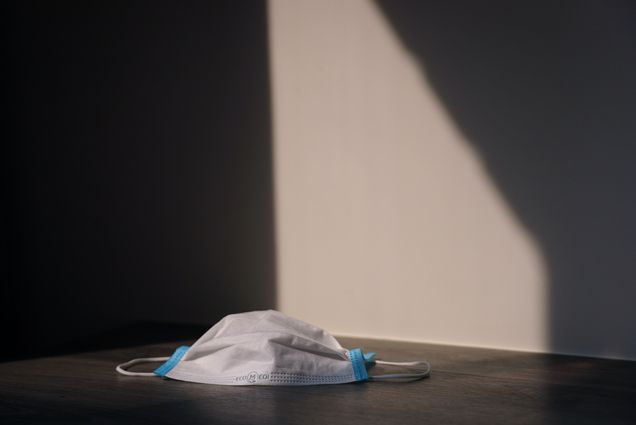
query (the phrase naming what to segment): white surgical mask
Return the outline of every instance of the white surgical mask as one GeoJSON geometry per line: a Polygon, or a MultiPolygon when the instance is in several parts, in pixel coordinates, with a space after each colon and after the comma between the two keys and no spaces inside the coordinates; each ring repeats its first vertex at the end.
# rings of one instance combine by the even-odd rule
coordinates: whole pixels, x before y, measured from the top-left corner
{"type": "Polygon", "coordinates": [[[359,348],[348,350],[342,347],[332,335],[322,329],[272,310],[229,315],[216,324],[190,347],[184,346],[178,348],[171,357],[135,359],[115,367],[118,372],[125,375],[140,376],[157,376],[199,383],[227,385],[296,385],[335,384],[371,380],[392,380],[411,381],[430,375],[430,366],[426,361],[404,362],[388,362],[375,359],[375,353],[365,353],[359,348]],[[369,376],[368,371],[375,363],[411,369],[410,372],[369,376]],[[126,369],[136,364],[155,361],[165,361],[153,373],[131,372],[126,369]]]}

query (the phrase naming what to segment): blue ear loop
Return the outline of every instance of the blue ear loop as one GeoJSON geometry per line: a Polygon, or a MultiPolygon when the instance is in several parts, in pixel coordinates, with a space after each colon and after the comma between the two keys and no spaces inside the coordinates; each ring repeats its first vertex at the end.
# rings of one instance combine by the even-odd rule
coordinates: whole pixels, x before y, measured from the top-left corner
{"type": "Polygon", "coordinates": [[[185,354],[189,348],[189,346],[179,346],[173,354],[167,361],[154,371],[154,374],[163,377],[174,368],[185,354]]]}
{"type": "Polygon", "coordinates": [[[349,351],[349,357],[352,363],[354,374],[356,381],[365,381],[369,379],[367,368],[375,364],[375,358],[376,354],[374,352],[370,352],[365,354],[360,348],[356,348],[349,351]]]}

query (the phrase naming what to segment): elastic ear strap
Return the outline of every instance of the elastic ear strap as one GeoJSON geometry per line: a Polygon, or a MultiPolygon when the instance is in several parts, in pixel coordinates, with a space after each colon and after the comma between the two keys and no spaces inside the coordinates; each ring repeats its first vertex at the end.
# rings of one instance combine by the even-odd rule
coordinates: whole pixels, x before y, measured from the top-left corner
{"type": "Polygon", "coordinates": [[[368,380],[374,380],[378,381],[387,380],[397,380],[412,381],[420,379],[430,375],[431,367],[429,363],[425,361],[401,362],[393,362],[378,360],[374,363],[393,366],[414,367],[423,367],[422,371],[407,373],[385,374],[373,376],[369,376],[368,380]]]}
{"type": "Polygon", "coordinates": [[[132,376],[158,376],[152,372],[131,372],[127,370],[129,368],[137,364],[155,362],[163,362],[167,361],[170,357],[154,357],[152,358],[142,358],[134,359],[116,366],[115,370],[119,373],[123,375],[132,376]]]}

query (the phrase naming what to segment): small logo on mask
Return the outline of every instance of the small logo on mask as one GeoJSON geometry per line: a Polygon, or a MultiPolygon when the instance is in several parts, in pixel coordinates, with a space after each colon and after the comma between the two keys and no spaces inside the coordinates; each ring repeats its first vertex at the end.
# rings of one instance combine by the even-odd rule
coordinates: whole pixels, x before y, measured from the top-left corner
{"type": "Polygon", "coordinates": [[[260,380],[269,380],[269,374],[267,373],[260,373],[260,374],[255,371],[252,371],[245,375],[236,377],[235,380],[238,381],[242,381],[247,382],[251,384],[253,384],[259,381],[260,380]]]}

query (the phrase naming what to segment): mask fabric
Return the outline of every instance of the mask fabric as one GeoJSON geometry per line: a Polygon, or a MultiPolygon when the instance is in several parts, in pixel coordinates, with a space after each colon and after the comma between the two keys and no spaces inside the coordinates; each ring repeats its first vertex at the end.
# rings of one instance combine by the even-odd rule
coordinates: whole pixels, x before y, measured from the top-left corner
{"type": "Polygon", "coordinates": [[[389,380],[410,381],[420,379],[430,374],[430,366],[426,361],[406,362],[388,362],[375,359],[375,353],[365,353],[359,348],[348,350],[342,347],[332,335],[322,329],[272,310],[228,315],[216,324],[192,345],[179,347],[171,357],[162,357],[135,359],[115,367],[118,373],[133,376],[157,376],[198,383],[226,385],[300,385],[335,384],[371,380],[389,380]],[[369,376],[368,371],[375,363],[411,369],[406,373],[388,374],[369,376]],[[165,362],[152,373],[130,372],[128,368],[136,364],[159,361],[165,362]]]}

